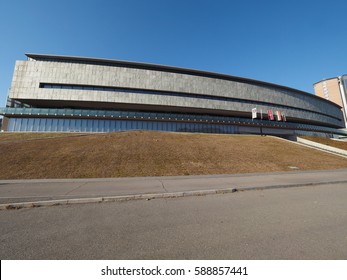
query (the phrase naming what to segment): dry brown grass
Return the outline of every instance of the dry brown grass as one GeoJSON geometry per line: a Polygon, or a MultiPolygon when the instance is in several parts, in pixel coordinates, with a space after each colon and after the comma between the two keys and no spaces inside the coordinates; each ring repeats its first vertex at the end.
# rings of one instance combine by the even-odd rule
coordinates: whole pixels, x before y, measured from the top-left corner
{"type": "Polygon", "coordinates": [[[302,138],[319,143],[337,148],[345,150],[347,150],[347,140],[346,142],[344,141],[333,140],[326,138],[315,136],[303,136],[305,137],[300,137],[302,138]]]}
{"type": "Polygon", "coordinates": [[[37,132],[39,133],[21,132],[16,133],[6,132],[2,132],[4,133],[0,133],[0,142],[7,141],[17,141],[32,140],[44,138],[64,137],[76,136],[77,135],[83,135],[80,133],[43,133],[37,132]]]}
{"type": "Polygon", "coordinates": [[[0,179],[30,178],[82,178],[105,177],[147,176],[182,175],[215,174],[281,171],[290,171],[289,166],[295,166],[302,170],[309,170],[347,168],[347,159],[304,147],[271,137],[171,133],[142,131],[123,132],[102,134],[91,134],[86,136],[64,137],[26,141],[0,141],[0,179]]]}

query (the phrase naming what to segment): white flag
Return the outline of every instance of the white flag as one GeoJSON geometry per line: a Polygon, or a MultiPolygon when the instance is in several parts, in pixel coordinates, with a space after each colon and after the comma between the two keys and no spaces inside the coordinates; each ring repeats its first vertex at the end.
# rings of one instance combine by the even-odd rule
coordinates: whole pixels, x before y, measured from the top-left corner
{"type": "Polygon", "coordinates": [[[252,119],[258,118],[257,117],[257,110],[258,109],[254,108],[252,110],[252,119]]]}

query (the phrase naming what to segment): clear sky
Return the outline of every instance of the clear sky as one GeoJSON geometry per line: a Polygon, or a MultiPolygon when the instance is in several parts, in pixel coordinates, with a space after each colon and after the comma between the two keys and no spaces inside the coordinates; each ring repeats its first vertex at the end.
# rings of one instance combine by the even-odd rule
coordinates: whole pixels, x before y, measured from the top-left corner
{"type": "Polygon", "coordinates": [[[29,0],[0,0],[0,106],[4,105],[11,82],[15,61],[27,59],[23,53],[36,53],[93,57],[135,61],[197,69],[256,79],[283,85],[313,93],[313,83],[325,78],[329,78],[347,73],[347,35],[346,31],[347,1],[266,0],[100,0],[29,0]]]}

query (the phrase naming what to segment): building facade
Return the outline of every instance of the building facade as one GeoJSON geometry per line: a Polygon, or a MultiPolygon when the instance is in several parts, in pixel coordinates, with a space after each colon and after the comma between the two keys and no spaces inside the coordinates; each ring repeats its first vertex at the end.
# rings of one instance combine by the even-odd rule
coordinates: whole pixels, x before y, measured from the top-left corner
{"type": "Polygon", "coordinates": [[[344,121],[340,106],[332,102],[305,92],[275,84],[216,73],[159,65],[102,59],[33,54],[26,54],[29,60],[16,62],[13,78],[6,108],[0,108],[0,114],[4,116],[5,131],[39,131],[106,132],[138,129],[151,130],[218,133],[246,133],[280,135],[284,136],[314,134],[333,137],[347,134],[339,128],[344,127],[344,121]]]}
{"type": "Polygon", "coordinates": [[[340,76],[323,80],[318,82],[314,84],[314,90],[316,95],[331,101],[339,105],[340,106],[344,116],[345,127],[347,127],[347,75],[342,75],[344,76],[340,76]]]}

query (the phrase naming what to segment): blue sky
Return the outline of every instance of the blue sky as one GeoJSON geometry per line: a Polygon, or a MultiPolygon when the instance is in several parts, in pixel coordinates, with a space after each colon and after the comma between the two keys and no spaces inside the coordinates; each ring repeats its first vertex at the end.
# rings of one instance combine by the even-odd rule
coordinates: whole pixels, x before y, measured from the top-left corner
{"type": "Polygon", "coordinates": [[[0,0],[0,106],[4,105],[11,82],[15,61],[26,59],[24,53],[36,53],[81,56],[136,61],[198,69],[244,77],[280,84],[313,93],[313,83],[323,79],[347,73],[346,55],[347,45],[346,25],[347,1],[313,1],[297,0],[286,1],[204,0],[86,0],[82,1],[66,0],[53,1],[45,0],[0,0]]]}

